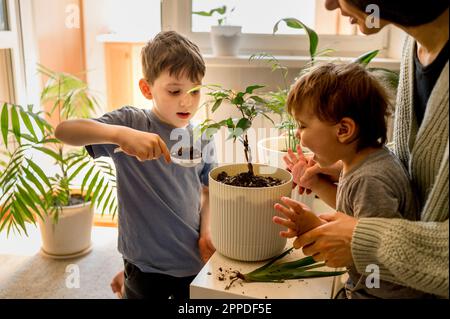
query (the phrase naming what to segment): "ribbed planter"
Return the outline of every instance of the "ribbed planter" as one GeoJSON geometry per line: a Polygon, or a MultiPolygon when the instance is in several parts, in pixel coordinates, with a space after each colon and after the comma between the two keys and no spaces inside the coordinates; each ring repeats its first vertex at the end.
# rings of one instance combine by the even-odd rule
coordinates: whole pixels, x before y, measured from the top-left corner
{"type": "Polygon", "coordinates": [[[273,187],[257,188],[238,187],[224,184],[216,181],[216,176],[224,170],[229,175],[235,175],[239,173],[248,171],[247,164],[233,164],[215,168],[210,172],[209,179],[210,204],[211,214],[211,234],[213,243],[217,251],[230,258],[243,261],[258,261],[270,258],[280,253],[286,245],[286,238],[280,237],[279,232],[285,228],[272,222],[272,217],[279,214],[273,208],[274,204],[280,201],[281,196],[290,196],[292,187],[292,175],[286,170],[261,164],[254,164],[254,172],[258,175],[275,177],[287,181],[281,185],[273,187]]]}
{"type": "Polygon", "coordinates": [[[42,241],[42,252],[45,256],[60,259],[78,257],[88,252],[91,247],[91,236],[93,223],[94,209],[90,207],[90,202],[81,204],[63,207],[56,225],[53,221],[46,213],[42,214],[44,221],[38,217],[42,241]]]}

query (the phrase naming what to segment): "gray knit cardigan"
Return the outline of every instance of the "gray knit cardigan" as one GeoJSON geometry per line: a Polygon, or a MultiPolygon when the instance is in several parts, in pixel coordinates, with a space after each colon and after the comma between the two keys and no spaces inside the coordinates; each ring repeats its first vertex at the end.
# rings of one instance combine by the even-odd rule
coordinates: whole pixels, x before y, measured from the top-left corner
{"type": "Polygon", "coordinates": [[[449,129],[449,66],[447,62],[429,98],[423,121],[419,129],[413,112],[414,94],[414,59],[415,41],[409,36],[405,43],[396,105],[394,131],[394,151],[408,170],[422,208],[419,222],[397,219],[373,218],[361,218],[354,231],[351,245],[354,262],[359,272],[365,273],[366,267],[371,264],[379,265],[381,279],[401,284],[443,297],[449,298],[449,129]]]}

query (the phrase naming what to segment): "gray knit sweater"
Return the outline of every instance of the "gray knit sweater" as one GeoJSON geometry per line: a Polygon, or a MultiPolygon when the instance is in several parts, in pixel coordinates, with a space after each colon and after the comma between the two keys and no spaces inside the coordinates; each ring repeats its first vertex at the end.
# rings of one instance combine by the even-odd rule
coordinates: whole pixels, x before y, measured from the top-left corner
{"type": "Polygon", "coordinates": [[[394,137],[394,151],[409,171],[413,186],[419,198],[421,210],[420,221],[415,222],[399,219],[371,218],[361,218],[354,231],[351,245],[354,262],[359,272],[364,273],[368,264],[379,265],[381,279],[400,284],[448,298],[449,294],[449,224],[448,220],[449,210],[449,116],[449,63],[446,64],[429,98],[422,125],[418,128],[413,109],[414,85],[414,66],[413,62],[415,43],[414,38],[408,37],[404,47],[395,114],[394,137]]]}

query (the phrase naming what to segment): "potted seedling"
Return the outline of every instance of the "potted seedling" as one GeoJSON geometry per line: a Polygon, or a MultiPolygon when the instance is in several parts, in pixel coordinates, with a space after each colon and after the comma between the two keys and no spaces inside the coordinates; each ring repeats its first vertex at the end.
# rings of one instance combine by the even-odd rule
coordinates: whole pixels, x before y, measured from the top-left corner
{"type": "Polygon", "coordinates": [[[238,55],[241,38],[242,30],[241,26],[228,25],[227,22],[228,16],[233,12],[235,8],[228,10],[228,7],[224,5],[213,9],[209,11],[198,11],[192,12],[193,14],[207,17],[218,16],[217,25],[212,25],[210,35],[213,55],[218,56],[234,56],[238,55]]]}
{"type": "Polygon", "coordinates": [[[254,93],[254,91],[263,87],[258,85],[246,87],[245,91],[239,92],[219,87],[208,87],[211,91],[206,94],[213,98],[206,103],[211,106],[214,113],[221,105],[228,104],[239,111],[240,118],[228,118],[218,122],[207,119],[201,126],[201,131],[209,138],[221,128],[225,127],[230,133],[228,138],[243,144],[246,163],[220,166],[211,171],[209,177],[212,240],[217,251],[230,258],[246,261],[256,261],[270,258],[280,253],[286,245],[286,239],[279,236],[280,227],[272,222],[272,217],[277,214],[273,206],[281,197],[290,195],[292,186],[292,175],[284,169],[261,164],[253,163],[251,149],[247,133],[257,116],[267,116],[269,104],[265,98],[254,93]]]}
{"type": "MultiPolygon", "coordinates": [[[[8,150],[3,161],[4,168],[0,174],[0,231],[7,229],[8,235],[11,230],[27,233],[26,223],[39,224],[42,240],[42,253],[48,257],[59,258],[68,258],[82,255],[90,251],[94,204],[103,212],[108,211],[114,215],[117,210],[115,194],[115,175],[112,166],[106,161],[91,159],[83,148],[67,150],[64,144],[54,138],[54,129],[45,118],[45,113],[33,111],[33,106],[24,107],[17,105],[4,103],[0,112],[2,140],[8,150]],[[55,166],[46,168],[41,165],[41,160],[52,160],[55,166]],[[10,145],[13,139],[16,145],[10,145]],[[76,183],[82,187],[75,187],[76,183]]],[[[41,102],[53,104],[51,114],[57,114],[60,120],[75,117],[90,117],[96,103],[85,83],[76,77],[69,74],[53,72],[41,66],[40,71],[49,78],[41,94],[41,102]]]]}

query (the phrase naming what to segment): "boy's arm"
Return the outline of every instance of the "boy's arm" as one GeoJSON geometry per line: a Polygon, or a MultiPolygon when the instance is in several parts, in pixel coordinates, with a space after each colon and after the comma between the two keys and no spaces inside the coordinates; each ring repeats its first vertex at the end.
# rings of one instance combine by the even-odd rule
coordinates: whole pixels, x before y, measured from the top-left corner
{"type": "Polygon", "coordinates": [[[131,130],[124,126],[115,125],[100,123],[100,122],[88,119],[77,119],[75,120],[70,120],[60,123],[55,130],[55,137],[65,143],[71,145],[78,146],[82,146],[94,144],[115,144],[119,145],[118,139],[121,134],[125,134],[127,129],[131,130]]]}
{"type": "Polygon", "coordinates": [[[207,186],[203,186],[201,199],[202,197],[200,217],[201,218],[199,244],[200,253],[202,260],[206,263],[215,251],[214,247],[211,240],[210,225],[210,218],[209,195],[209,190],[207,186]]]}
{"type": "Polygon", "coordinates": [[[78,146],[82,146],[94,144],[115,144],[121,147],[124,152],[129,155],[134,156],[141,161],[157,159],[163,154],[168,164],[171,160],[169,151],[164,141],[156,134],[136,130],[125,126],[101,123],[90,119],[78,119],[65,121],[58,125],[55,132],[55,137],[67,144],[78,146]]]}

